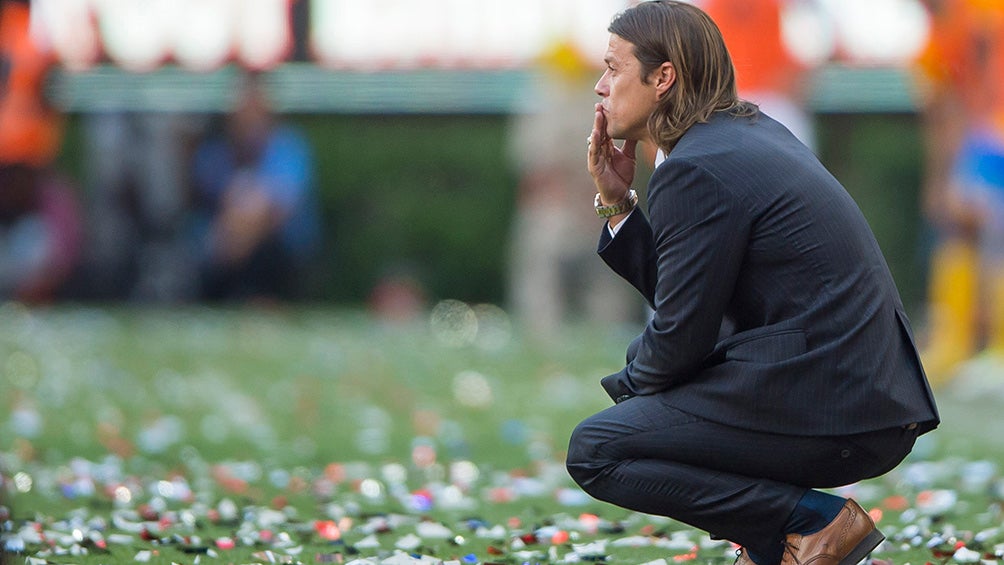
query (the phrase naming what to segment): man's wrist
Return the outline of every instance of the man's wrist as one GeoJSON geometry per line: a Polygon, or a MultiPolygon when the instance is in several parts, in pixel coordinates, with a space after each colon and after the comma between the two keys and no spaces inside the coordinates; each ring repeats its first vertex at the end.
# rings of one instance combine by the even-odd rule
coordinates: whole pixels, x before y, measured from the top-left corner
{"type": "Polygon", "coordinates": [[[608,205],[603,204],[600,193],[598,192],[594,198],[594,206],[596,214],[600,217],[606,219],[632,211],[636,206],[638,202],[638,197],[635,189],[629,189],[623,199],[618,202],[608,205]]]}

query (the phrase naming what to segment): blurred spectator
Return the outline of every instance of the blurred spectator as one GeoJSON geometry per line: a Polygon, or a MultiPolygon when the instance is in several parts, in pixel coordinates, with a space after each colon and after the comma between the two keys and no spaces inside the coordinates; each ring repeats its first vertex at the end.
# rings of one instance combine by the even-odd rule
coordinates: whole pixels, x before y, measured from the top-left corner
{"type": "Polygon", "coordinates": [[[145,303],[172,303],[190,300],[196,295],[195,268],[183,238],[182,226],[188,204],[185,189],[186,141],[193,136],[201,122],[189,116],[170,112],[107,111],[84,114],[85,155],[90,196],[89,240],[87,249],[85,298],[108,299],[127,299],[145,303]]]}
{"type": "Polygon", "coordinates": [[[933,20],[928,44],[916,63],[922,83],[926,163],[923,193],[924,212],[934,239],[930,262],[928,341],[923,357],[933,382],[949,378],[956,367],[984,346],[1004,352],[1004,3],[990,0],[929,0],[925,1],[933,20]]]}
{"type": "Polygon", "coordinates": [[[73,273],[79,256],[81,227],[75,187],[52,171],[51,166],[59,150],[62,137],[62,120],[58,111],[47,104],[44,94],[45,81],[54,61],[30,33],[29,3],[25,1],[0,0],[0,298],[37,303],[55,299],[73,273]]]}
{"type": "Polygon", "coordinates": [[[782,31],[782,17],[786,4],[804,0],[701,0],[694,2],[707,12],[720,28],[736,68],[739,96],[758,104],[763,111],[784,125],[810,148],[815,148],[815,133],[811,117],[804,104],[805,78],[808,68],[792,55],[785,43],[782,31]]]}
{"type": "Polygon", "coordinates": [[[59,297],[78,263],[82,239],[82,230],[75,186],[48,170],[25,164],[0,163],[0,230],[0,297],[31,303],[49,302],[59,297]]]}
{"type": "Polygon", "coordinates": [[[281,299],[296,297],[306,268],[318,250],[320,235],[319,213],[314,184],[314,164],[312,152],[304,136],[291,126],[279,123],[272,111],[265,86],[257,75],[242,76],[234,109],[226,118],[222,128],[198,147],[193,159],[192,179],[196,201],[196,230],[203,296],[211,300],[281,299]]]}
{"type": "Polygon", "coordinates": [[[517,205],[510,249],[510,300],[516,316],[535,336],[555,335],[561,323],[577,319],[611,322],[638,321],[644,310],[628,286],[623,284],[597,257],[592,235],[601,223],[593,212],[594,185],[586,169],[584,140],[589,133],[594,104],[599,101],[592,88],[600,73],[569,43],[559,43],[542,56],[539,67],[540,79],[535,84],[538,90],[532,111],[516,115],[510,127],[510,151],[520,177],[517,205]],[[569,144],[568,139],[583,139],[582,145],[569,144]]]}

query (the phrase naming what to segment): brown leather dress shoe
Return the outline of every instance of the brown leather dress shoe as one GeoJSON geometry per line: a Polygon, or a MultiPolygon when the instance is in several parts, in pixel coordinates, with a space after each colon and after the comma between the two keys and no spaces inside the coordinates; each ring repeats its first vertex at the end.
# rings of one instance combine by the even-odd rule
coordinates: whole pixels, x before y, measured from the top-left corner
{"type": "Polygon", "coordinates": [[[855,501],[848,499],[836,518],[820,531],[809,535],[789,534],[784,542],[785,548],[780,565],[855,565],[865,557],[886,538],[876,527],[872,519],[855,501]]]}

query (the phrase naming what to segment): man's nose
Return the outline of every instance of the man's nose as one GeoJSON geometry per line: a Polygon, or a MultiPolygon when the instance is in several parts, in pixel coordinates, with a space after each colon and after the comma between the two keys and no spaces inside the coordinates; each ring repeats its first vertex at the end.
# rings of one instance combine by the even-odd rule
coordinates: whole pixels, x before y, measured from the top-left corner
{"type": "Polygon", "coordinates": [[[607,92],[606,73],[603,74],[597,82],[594,87],[594,92],[601,97],[605,97],[607,92]]]}

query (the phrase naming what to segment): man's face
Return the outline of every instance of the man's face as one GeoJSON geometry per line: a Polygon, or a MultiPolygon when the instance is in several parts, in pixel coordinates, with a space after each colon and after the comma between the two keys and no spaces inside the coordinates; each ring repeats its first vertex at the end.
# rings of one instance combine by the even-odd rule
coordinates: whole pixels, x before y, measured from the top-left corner
{"type": "Polygon", "coordinates": [[[605,57],[607,68],[595,86],[595,92],[603,98],[602,103],[603,113],[606,120],[606,132],[609,137],[616,139],[648,140],[649,136],[647,126],[648,119],[656,107],[659,97],[655,80],[643,81],[640,63],[634,55],[634,46],[619,36],[611,34],[605,57]]]}

